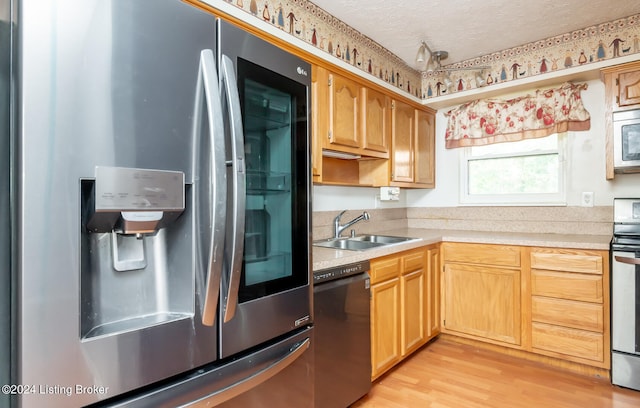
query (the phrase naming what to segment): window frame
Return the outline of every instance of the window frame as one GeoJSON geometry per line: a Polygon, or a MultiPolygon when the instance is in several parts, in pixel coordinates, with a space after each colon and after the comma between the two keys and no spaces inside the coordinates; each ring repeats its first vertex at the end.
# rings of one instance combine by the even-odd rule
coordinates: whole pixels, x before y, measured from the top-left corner
{"type": "MultiPolygon", "coordinates": [[[[523,206],[527,205],[546,206],[566,206],[566,190],[567,168],[566,161],[568,132],[556,133],[558,142],[556,149],[545,149],[526,151],[515,151],[511,153],[489,154],[473,156],[471,152],[473,147],[462,147],[459,157],[459,205],[500,205],[523,206]],[[549,154],[558,154],[558,192],[554,193],[518,194],[469,194],[469,161],[499,158],[522,157],[549,154]]],[[[519,143],[517,142],[503,142],[507,143],[519,143]]]]}

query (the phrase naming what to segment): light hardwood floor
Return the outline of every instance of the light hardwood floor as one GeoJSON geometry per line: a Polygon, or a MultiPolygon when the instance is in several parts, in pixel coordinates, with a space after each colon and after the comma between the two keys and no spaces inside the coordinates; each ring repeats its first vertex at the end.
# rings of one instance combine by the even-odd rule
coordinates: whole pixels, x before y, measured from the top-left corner
{"type": "Polygon", "coordinates": [[[411,357],[374,382],[370,393],[355,403],[351,407],[382,408],[434,407],[443,408],[484,408],[488,407],[511,408],[574,408],[640,408],[640,392],[612,386],[609,380],[583,376],[533,362],[445,340],[437,340],[424,347],[411,357]]]}

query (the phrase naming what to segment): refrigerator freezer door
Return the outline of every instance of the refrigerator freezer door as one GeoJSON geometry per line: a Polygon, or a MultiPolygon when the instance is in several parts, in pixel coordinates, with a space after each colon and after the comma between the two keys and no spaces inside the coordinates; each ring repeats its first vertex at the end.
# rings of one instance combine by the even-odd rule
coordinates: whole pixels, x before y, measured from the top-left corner
{"type": "Polygon", "coordinates": [[[226,408],[238,408],[307,407],[313,405],[313,379],[314,373],[313,328],[306,328],[263,348],[244,355],[221,366],[204,367],[183,380],[167,385],[149,389],[138,395],[115,402],[109,408],[144,408],[207,407],[220,406],[226,408]]]}
{"type": "Polygon", "coordinates": [[[53,2],[23,1],[17,6],[19,39],[14,42],[15,57],[21,61],[13,75],[17,101],[13,139],[16,149],[15,239],[17,277],[15,284],[18,336],[14,384],[42,384],[45,388],[19,398],[19,407],[80,407],[110,398],[208,363],[217,358],[217,329],[213,322],[214,311],[204,316],[204,294],[216,296],[205,288],[214,251],[215,229],[196,229],[202,221],[216,224],[209,204],[217,193],[208,187],[214,174],[206,160],[215,153],[202,153],[199,143],[209,141],[212,114],[203,114],[197,100],[202,50],[215,50],[215,18],[183,2],[172,0],[66,0],[53,2]],[[94,194],[96,166],[172,171],[184,174],[184,213],[156,233],[132,234],[110,232],[93,233],[86,228],[86,211],[94,194]],[[119,259],[144,257],[146,265],[115,269],[112,255],[115,244],[119,259]]]}

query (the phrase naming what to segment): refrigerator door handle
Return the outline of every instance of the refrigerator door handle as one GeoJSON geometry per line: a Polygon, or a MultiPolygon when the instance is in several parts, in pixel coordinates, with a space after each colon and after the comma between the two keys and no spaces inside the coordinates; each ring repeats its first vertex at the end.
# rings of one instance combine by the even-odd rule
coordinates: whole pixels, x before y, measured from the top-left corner
{"type": "Polygon", "coordinates": [[[245,154],[244,149],[244,137],[238,88],[233,61],[227,56],[222,54],[220,63],[221,79],[229,108],[229,120],[231,132],[232,168],[233,204],[231,210],[231,214],[233,229],[231,240],[232,249],[229,270],[228,286],[223,311],[223,322],[229,322],[235,314],[238,298],[238,293],[242,270],[242,262],[244,247],[245,214],[246,202],[245,154]]]}
{"type": "Polygon", "coordinates": [[[234,384],[206,396],[200,399],[181,406],[181,408],[212,407],[223,403],[263,383],[277,374],[289,366],[303,354],[310,346],[310,338],[306,339],[292,347],[289,353],[282,358],[275,361],[263,369],[249,376],[242,379],[234,384]]]}
{"type": "MultiPolygon", "coordinates": [[[[197,97],[197,106],[201,106],[203,92],[205,99],[206,113],[209,123],[209,143],[211,147],[211,156],[210,179],[200,179],[200,183],[212,182],[211,213],[212,220],[211,231],[211,240],[208,253],[207,273],[202,315],[202,323],[206,326],[213,326],[216,316],[222,272],[226,210],[226,169],[224,143],[224,125],[220,112],[222,112],[221,99],[214,55],[212,50],[206,49],[201,51],[200,59],[199,82],[197,97]]],[[[200,115],[197,115],[197,120],[201,120],[200,115]]]]}

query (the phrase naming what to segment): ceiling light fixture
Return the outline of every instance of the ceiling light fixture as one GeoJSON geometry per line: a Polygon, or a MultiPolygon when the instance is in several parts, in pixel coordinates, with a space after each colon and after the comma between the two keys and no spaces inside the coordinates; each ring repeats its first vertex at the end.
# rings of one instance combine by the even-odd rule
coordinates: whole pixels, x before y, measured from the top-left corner
{"type": "Polygon", "coordinates": [[[421,41],[421,43],[417,53],[415,61],[419,68],[424,70],[429,73],[436,71],[447,71],[470,70],[480,70],[489,69],[489,66],[458,67],[442,67],[442,60],[448,58],[448,51],[432,51],[426,43],[425,41],[421,41]]]}

